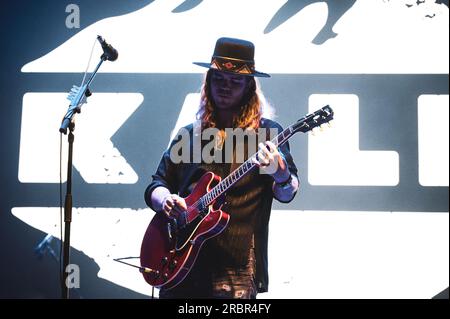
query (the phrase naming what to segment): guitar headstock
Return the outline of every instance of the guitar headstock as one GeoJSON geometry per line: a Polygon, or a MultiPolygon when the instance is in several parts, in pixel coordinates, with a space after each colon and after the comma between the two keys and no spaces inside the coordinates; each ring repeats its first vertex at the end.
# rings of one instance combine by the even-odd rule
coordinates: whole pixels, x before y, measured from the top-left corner
{"type": "Polygon", "coordinates": [[[307,115],[299,120],[291,126],[293,133],[300,132],[305,133],[314,129],[315,128],[320,126],[333,120],[334,113],[330,106],[327,105],[312,113],[307,115]]]}

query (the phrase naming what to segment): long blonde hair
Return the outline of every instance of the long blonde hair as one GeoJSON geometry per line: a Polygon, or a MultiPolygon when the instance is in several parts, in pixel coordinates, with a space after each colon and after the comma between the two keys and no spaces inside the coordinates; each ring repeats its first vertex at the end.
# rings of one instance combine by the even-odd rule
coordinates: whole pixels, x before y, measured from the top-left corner
{"type": "MultiPolygon", "coordinates": [[[[273,117],[273,109],[267,102],[260,88],[259,81],[253,77],[250,77],[248,82],[249,88],[248,92],[243,99],[243,105],[241,108],[240,112],[233,120],[233,128],[251,129],[255,130],[259,128],[259,124],[262,116],[269,118],[273,117]]],[[[210,83],[211,75],[213,70],[209,69],[204,78],[201,90],[201,96],[199,109],[197,113],[197,119],[200,120],[203,129],[217,127],[217,121],[216,114],[210,91],[210,83]]],[[[220,131],[224,134],[223,130],[220,131]]]]}

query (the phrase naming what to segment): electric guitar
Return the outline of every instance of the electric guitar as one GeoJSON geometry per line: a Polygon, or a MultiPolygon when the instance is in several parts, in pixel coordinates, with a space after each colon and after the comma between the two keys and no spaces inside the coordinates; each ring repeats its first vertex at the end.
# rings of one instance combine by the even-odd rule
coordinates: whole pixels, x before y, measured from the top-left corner
{"type": "MultiPolygon", "coordinates": [[[[251,159],[258,155],[256,153],[221,181],[220,177],[211,172],[205,173],[200,179],[190,195],[184,198],[187,206],[186,211],[169,218],[165,213],[156,213],[149,225],[142,241],[140,257],[141,268],[144,278],[150,285],[159,288],[171,289],[183,281],[194,264],[203,243],[207,240],[221,233],[227,225],[230,219],[229,214],[221,210],[221,205],[218,198],[223,198],[226,191],[257,165],[251,159]]],[[[334,112],[328,105],[308,115],[307,115],[285,129],[271,141],[278,147],[283,144],[293,135],[298,132],[306,133],[319,126],[332,120],[334,112]]]]}

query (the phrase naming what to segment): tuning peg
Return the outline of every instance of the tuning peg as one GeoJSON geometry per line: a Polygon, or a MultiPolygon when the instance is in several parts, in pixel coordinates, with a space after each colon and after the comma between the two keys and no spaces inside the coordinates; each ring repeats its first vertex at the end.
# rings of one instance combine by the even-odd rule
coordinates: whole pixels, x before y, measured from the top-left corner
{"type": "Polygon", "coordinates": [[[325,129],[323,125],[320,125],[319,128],[319,129],[322,133],[325,129]]]}
{"type": "Polygon", "coordinates": [[[332,128],[331,127],[333,126],[333,122],[332,124],[333,121],[328,121],[330,122],[327,122],[328,127],[332,128]]]}

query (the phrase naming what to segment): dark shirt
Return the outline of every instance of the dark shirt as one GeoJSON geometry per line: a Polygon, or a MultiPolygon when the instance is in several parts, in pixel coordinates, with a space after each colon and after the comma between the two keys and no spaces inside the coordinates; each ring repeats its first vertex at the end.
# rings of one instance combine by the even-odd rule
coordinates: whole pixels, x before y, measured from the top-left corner
{"type": "MultiPolygon", "coordinates": [[[[256,262],[255,277],[258,292],[265,292],[268,288],[268,229],[272,202],[274,197],[272,188],[273,178],[267,174],[260,174],[258,168],[254,168],[227,191],[224,205],[221,209],[231,215],[229,224],[221,234],[206,241],[202,248],[191,272],[196,268],[219,273],[223,269],[246,267],[248,263],[249,253],[253,242],[256,262]]],[[[224,178],[240,166],[242,162],[236,161],[236,152],[233,152],[233,160],[223,163],[227,140],[223,146],[221,154],[222,162],[205,163],[202,157],[200,163],[194,163],[193,145],[194,124],[182,128],[190,134],[188,139],[180,134],[172,141],[169,147],[164,153],[152,181],[145,191],[145,198],[147,205],[153,209],[151,201],[151,194],[155,188],[162,186],[167,188],[172,193],[185,197],[190,194],[198,179],[207,171],[211,171],[224,178]],[[171,150],[175,145],[180,146],[180,141],[189,142],[184,151],[189,150],[189,161],[176,163],[170,158],[171,150]]],[[[289,150],[289,144],[285,143],[278,148],[286,160],[290,171],[293,175],[297,177],[297,170],[289,150]]],[[[277,133],[282,132],[282,127],[274,121],[262,118],[260,124],[260,128],[265,128],[268,134],[270,128],[275,128],[277,133]]],[[[244,160],[253,155],[255,150],[248,149],[249,143],[245,139],[244,144],[244,160]]],[[[239,150],[238,146],[234,140],[232,150],[239,150]]],[[[210,142],[206,141],[202,143],[202,147],[210,142]]],[[[189,275],[185,280],[189,281],[189,275]]],[[[204,276],[205,280],[210,277],[204,276]]]]}

